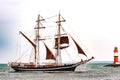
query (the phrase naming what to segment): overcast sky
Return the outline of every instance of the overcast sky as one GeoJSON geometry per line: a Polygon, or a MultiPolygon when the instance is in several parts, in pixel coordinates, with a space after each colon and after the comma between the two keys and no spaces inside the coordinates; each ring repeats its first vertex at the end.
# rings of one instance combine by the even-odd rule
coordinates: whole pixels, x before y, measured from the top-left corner
{"type": "Polygon", "coordinates": [[[15,46],[14,41],[15,36],[18,32],[20,30],[28,30],[33,29],[36,23],[35,22],[39,13],[43,16],[47,17],[58,14],[59,12],[60,11],[62,15],[66,20],[67,25],[70,26],[73,31],[78,37],[80,41],[85,47],[89,52],[89,53],[95,57],[95,60],[113,60],[113,50],[115,46],[117,46],[119,50],[120,46],[120,1],[118,0],[0,0],[0,62],[6,62],[10,60],[15,54],[11,53],[16,49],[10,48],[14,46],[15,46]]]}

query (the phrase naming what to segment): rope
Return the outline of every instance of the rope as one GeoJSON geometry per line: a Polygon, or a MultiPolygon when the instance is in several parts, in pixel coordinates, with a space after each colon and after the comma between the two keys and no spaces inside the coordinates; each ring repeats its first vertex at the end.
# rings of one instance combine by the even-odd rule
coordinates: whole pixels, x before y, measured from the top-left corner
{"type": "Polygon", "coordinates": [[[70,55],[66,49],[65,49],[68,55],[71,59],[71,61],[75,62],[70,55]]]}
{"type": "Polygon", "coordinates": [[[47,20],[45,19],[50,19],[59,15],[55,15],[47,18],[44,19],[47,20]]]}
{"type": "MultiPolygon", "coordinates": [[[[71,28],[72,27],[69,27],[70,31],[74,34],[77,39],[81,44],[84,48],[89,54],[91,57],[92,55],[89,51],[83,44],[81,40],[79,39],[75,33],[71,28]]],[[[88,59],[88,56],[87,57],[88,59]]]]}

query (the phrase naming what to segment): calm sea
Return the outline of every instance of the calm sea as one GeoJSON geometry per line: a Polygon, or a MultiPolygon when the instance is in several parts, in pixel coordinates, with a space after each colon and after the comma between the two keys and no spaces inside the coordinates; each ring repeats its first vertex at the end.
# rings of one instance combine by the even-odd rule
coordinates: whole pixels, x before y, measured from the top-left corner
{"type": "Polygon", "coordinates": [[[81,65],[78,67],[77,68],[75,72],[45,72],[35,71],[31,72],[33,71],[25,72],[15,72],[14,70],[7,66],[7,64],[0,64],[0,80],[120,80],[120,67],[115,68],[113,67],[105,67],[103,66],[110,63],[108,62],[91,62],[93,63],[89,63],[81,65]]]}

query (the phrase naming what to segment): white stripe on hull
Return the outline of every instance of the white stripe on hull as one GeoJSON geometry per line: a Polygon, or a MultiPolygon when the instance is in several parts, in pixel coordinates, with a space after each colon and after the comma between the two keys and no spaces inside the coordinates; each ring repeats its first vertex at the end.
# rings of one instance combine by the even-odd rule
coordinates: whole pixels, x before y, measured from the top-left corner
{"type": "Polygon", "coordinates": [[[68,66],[69,65],[65,66],[61,66],[48,68],[30,68],[32,69],[28,68],[18,68],[16,67],[17,68],[13,67],[13,69],[16,71],[74,71],[75,69],[78,65],[74,65],[68,66]]]}

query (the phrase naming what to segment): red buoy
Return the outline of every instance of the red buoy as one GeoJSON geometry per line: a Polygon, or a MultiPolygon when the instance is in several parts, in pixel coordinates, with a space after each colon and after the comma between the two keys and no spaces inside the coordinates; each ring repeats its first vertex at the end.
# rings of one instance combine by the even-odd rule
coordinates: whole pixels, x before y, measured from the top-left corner
{"type": "Polygon", "coordinates": [[[116,47],[114,47],[114,62],[115,64],[119,63],[118,54],[118,48],[116,47]]]}

